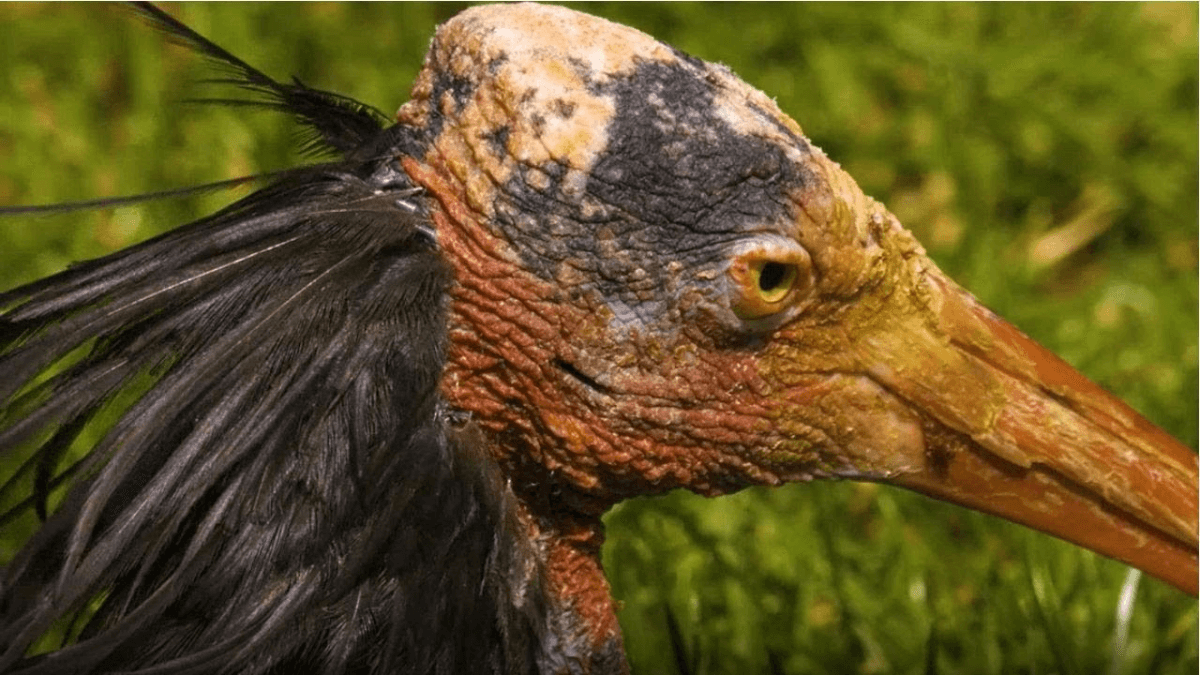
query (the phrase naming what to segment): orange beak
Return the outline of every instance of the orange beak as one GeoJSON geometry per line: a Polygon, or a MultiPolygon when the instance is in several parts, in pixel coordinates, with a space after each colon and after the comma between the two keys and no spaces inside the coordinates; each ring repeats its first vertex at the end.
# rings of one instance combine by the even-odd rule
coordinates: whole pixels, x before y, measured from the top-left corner
{"type": "Polygon", "coordinates": [[[858,344],[856,359],[871,381],[919,417],[918,442],[897,443],[897,453],[854,465],[865,470],[857,477],[887,482],[1027,525],[1135,566],[1193,595],[1197,593],[1197,455],[1039,345],[977,303],[975,299],[934,268],[921,280],[927,311],[903,315],[906,325],[874,330],[858,344]]]}

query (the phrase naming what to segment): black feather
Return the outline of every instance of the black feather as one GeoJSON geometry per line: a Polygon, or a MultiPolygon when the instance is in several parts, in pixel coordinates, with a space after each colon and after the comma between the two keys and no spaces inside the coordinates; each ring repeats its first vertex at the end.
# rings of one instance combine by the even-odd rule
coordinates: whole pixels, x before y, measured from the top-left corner
{"type": "Polygon", "coordinates": [[[349,157],[337,162],[293,170],[223,211],[111,256],[81,264],[50,278],[0,294],[0,453],[27,453],[21,469],[0,488],[0,502],[15,504],[0,524],[31,510],[46,521],[0,577],[0,673],[386,673],[531,672],[547,622],[538,556],[516,518],[515,499],[470,424],[453,424],[437,393],[445,339],[445,294],[449,278],[420,195],[394,162],[420,142],[403,128],[384,129],[366,107],[299,85],[279,85],[151,6],[139,11],[195,49],[235,70],[238,85],[269,96],[267,106],[295,114],[316,129],[324,145],[349,157]],[[56,652],[30,655],[33,644],[64,627],[68,644],[56,652]]]}
{"type": "Polygon", "coordinates": [[[132,3],[135,10],[153,26],[162,31],[171,39],[195,51],[229,74],[226,78],[212,80],[213,83],[231,84],[245,89],[258,97],[253,99],[212,98],[203,100],[227,105],[257,107],[276,110],[292,115],[312,131],[302,144],[302,150],[316,154],[331,152],[343,154],[360,147],[375,137],[389,120],[381,110],[339,94],[311,88],[294,77],[291,85],[277,82],[181,23],[162,10],[148,3],[132,3]]]}
{"type": "Polygon", "coordinates": [[[509,581],[531,569],[505,488],[470,436],[448,425],[435,391],[442,364],[444,267],[417,207],[349,173],[321,170],[273,185],[218,214],[141,245],[3,296],[17,305],[0,319],[5,335],[0,363],[6,407],[0,447],[14,448],[53,431],[34,451],[44,474],[70,441],[128,387],[146,390],[81,461],[80,480],[6,572],[2,670],[17,665],[29,645],[59,620],[82,611],[97,597],[105,598],[74,646],[27,664],[29,673],[160,665],[149,672],[217,672],[236,663],[238,672],[346,672],[419,663],[443,664],[436,673],[490,660],[499,673],[530,661],[539,608],[529,600],[514,619],[515,647],[494,635],[509,581]],[[43,382],[17,389],[89,340],[87,355],[43,382]]]}
{"type": "Polygon", "coordinates": [[[204,184],[121,197],[112,197],[42,205],[16,206],[0,206],[0,216],[19,216],[52,215],[100,209],[111,209],[124,206],[207,193],[280,177],[289,172],[285,171],[251,175],[204,184]]]}

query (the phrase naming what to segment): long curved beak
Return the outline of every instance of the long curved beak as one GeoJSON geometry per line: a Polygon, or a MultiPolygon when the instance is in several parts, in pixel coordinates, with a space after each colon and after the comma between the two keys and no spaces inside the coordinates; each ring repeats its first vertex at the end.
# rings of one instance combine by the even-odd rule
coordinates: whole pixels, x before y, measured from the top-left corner
{"type": "Polygon", "coordinates": [[[1191,594],[1197,594],[1197,455],[990,311],[934,268],[922,280],[925,311],[904,315],[904,325],[874,331],[856,346],[858,364],[873,382],[919,419],[918,442],[889,444],[891,455],[857,463],[860,478],[891,483],[1030,526],[1139,568],[1191,594]]]}
{"type": "Polygon", "coordinates": [[[928,341],[908,368],[881,368],[874,374],[890,389],[958,434],[932,441],[923,470],[892,476],[890,482],[1018,522],[1133,565],[1193,595],[1197,594],[1197,455],[993,313],[948,279],[935,275],[927,278],[940,298],[940,339],[928,341]]]}

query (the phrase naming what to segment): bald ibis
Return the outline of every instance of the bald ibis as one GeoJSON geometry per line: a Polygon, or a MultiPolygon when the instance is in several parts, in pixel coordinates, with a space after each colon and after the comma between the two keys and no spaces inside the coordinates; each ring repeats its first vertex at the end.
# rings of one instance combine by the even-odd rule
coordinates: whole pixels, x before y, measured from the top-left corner
{"type": "Polygon", "coordinates": [[[21,508],[45,513],[46,523],[4,572],[2,670],[37,672],[150,669],[154,672],[621,671],[621,638],[599,563],[600,515],[620,499],[682,487],[708,495],[819,476],[891,482],[1018,520],[1123,559],[1195,593],[1195,456],[987,312],[938,271],[888,211],[868,198],[765,97],[730,74],[633,31],[559,8],[510,7],[471,10],[440,28],[411,98],[389,127],[363,106],[296,85],[278,85],[158,14],[158,24],[231,69],[260,101],[299,115],[334,160],[289,171],[232,207],[147,243],[1,295],[2,447],[26,462],[5,490],[31,492],[21,508]],[[57,628],[76,640],[56,653],[25,658],[35,640],[57,628]]]}

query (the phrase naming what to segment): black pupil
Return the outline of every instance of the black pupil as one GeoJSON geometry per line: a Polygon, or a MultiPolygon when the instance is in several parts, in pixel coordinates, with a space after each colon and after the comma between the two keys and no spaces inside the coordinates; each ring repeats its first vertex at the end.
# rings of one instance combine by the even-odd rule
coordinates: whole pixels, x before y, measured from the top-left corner
{"type": "Polygon", "coordinates": [[[769,292],[777,289],[786,279],[788,270],[785,264],[774,262],[768,262],[763,265],[759,277],[759,286],[762,291],[769,292]]]}

